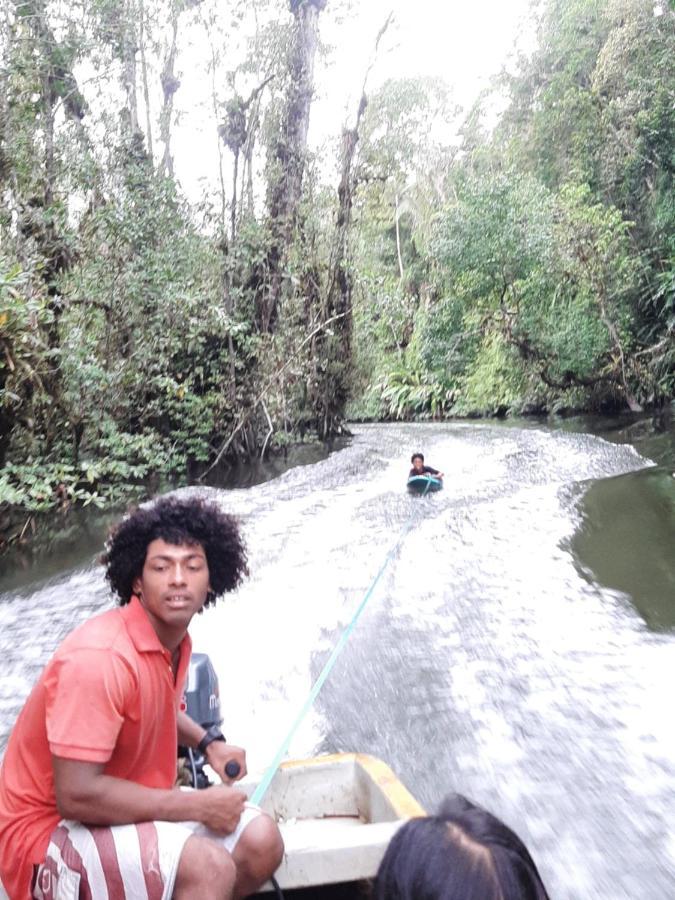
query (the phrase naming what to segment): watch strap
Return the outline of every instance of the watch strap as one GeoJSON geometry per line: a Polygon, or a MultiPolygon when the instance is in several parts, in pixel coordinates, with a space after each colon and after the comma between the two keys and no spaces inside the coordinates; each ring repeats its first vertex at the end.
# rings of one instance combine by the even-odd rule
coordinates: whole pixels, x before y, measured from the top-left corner
{"type": "Polygon", "coordinates": [[[205,734],[197,745],[197,750],[204,756],[206,749],[210,743],[217,740],[218,741],[227,742],[219,726],[213,725],[207,729],[205,734]]]}

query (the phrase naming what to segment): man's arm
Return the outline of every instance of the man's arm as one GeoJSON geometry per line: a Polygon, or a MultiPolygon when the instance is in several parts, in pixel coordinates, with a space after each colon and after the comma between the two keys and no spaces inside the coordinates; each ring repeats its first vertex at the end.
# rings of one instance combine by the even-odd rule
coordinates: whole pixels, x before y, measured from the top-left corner
{"type": "MultiPolygon", "coordinates": [[[[230,783],[244,777],[247,773],[246,758],[245,751],[241,748],[219,740],[210,742],[206,749],[206,761],[225,783],[230,783]],[[239,766],[239,773],[234,779],[225,774],[225,765],[231,761],[236,761],[239,766]]],[[[177,715],[177,721],[178,743],[182,746],[190,747],[194,749],[205,735],[205,730],[184,712],[179,711],[177,715]]]]}
{"type": "Polygon", "coordinates": [[[247,797],[242,792],[226,785],[220,785],[197,791],[151,788],[104,774],[102,764],[52,757],[57,808],[61,817],[93,825],[123,825],[155,820],[174,822],[191,820],[200,822],[217,833],[229,834],[236,828],[247,797]]]}

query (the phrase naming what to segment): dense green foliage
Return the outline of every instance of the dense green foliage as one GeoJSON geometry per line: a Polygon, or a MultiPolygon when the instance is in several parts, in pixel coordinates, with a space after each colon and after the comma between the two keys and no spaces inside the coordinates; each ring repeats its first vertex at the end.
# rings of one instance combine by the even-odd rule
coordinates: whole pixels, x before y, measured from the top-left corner
{"type": "MultiPolygon", "coordinates": [[[[322,0],[302,4],[261,2],[247,24],[246,4],[173,0],[93,0],[70,6],[42,0],[15,0],[3,19],[0,118],[0,461],[0,543],[8,509],[19,508],[18,528],[23,528],[27,514],[78,503],[103,505],[155,488],[159,479],[183,479],[219,458],[263,453],[318,425],[313,400],[322,396],[322,376],[309,339],[324,330],[322,311],[331,277],[328,228],[312,242],[306,203],[313,190],[306,139],[305,88],[298,89],[297,72],[311,71],[322,0]],[[188,201],[173,174],[174,99],[182,84],[176,63],[180,31],[187,28],[207,51],[205,94],[213,116],[211,127],[219,158],[218,189],[188,201]],[[303,288],[310,275],[317,281],[311,301],[303,288]]],[[[337,199],[333,191],[327,221],[333,217],[337,199]]],[[[332,415],[338,429],[341,409],[332,415]]]]}
{"type": "Polygon", "coordinates": [[[103,505],[146,489],[148,479],[183,479],[221,460],[263,454],[308,434],[323,438],[339,432],[346,414],[372,419],[657,406],[675,394],[675,11],[646,0],[547,0],[538,6],[537,47],[501,76],[468,114],[453,106],[447,85],[427,79],[390,81],[363,97],[354,129],[344,129],[337,152],[339,177],[324,183],[331,166],[312,155],[306,144],[315,57],[323,54],[317,21],[332,11],[326,0],[258,0],[255,17],[241,0],[89,0],[68,6],[45,0],[14,0],[0,24],[0,520],[10,508],[25,514],[75,502],[103,505]],[[173,143],[183,72],[198,63],[216,152],[212,184],[201,197],[185,196],[174,172],[173,143]],[[180,67],[183,33],[204,50],[180,67]]]}
{"type": "MultiPolygon", "coordinates": [[[[540,9],[537,50],[519,59],[516,71],[500,76],[491,95],[483,96],[460,130],[460,138],[440,151],[425,142],[405,159],[396,149],[406,126],[402,124],[380,156],[404,159],[405,172],[392,168],[388,183],[403,184],[407,200],[399,242],[402,262],[396,265],[396,235],[380,183],[362,187],[361,301],[356,317],[358,369],[365,399],[352,405],[353,415],[405,417],[547,411],[569,408],[605,410],[660,404],[672,398],[675,387],[675,66],[675,14],[656,10],[651,0],[548,0],[540,9]],[[481,125],[499,97],[504,107],[496,127],[488,132],[481,125]],[[379,228],[370,207],[380,207],[379,228]]],[[[385,108],[392,88],[385,89],[382,100],[385,108]]],[[[374,98],[374,119],[380,115],[374,98]]]]}

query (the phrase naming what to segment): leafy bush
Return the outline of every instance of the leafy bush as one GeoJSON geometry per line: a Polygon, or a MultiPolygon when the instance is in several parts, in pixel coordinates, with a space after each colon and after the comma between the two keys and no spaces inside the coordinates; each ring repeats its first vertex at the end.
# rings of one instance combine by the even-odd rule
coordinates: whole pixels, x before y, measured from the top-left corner
{"type": "Polygon", "coordinates": [[[527,380],[521,363],[514,348],[509,346],[499,333],[491,333],[484,339],[476,355],[459,390],[454,411],[461,415],[477,413],[491,415],[508,411],[525,395],[527,388],[527,380]]]}
{"type": "Polygon", "coordinates": [[[378,387],[387,416],[398,420],[412,418],[439,418],[451,408],[453,394],[430,373],[418,368],[410,370],[402,368],[391,371],[386,375],[378,387]]]}

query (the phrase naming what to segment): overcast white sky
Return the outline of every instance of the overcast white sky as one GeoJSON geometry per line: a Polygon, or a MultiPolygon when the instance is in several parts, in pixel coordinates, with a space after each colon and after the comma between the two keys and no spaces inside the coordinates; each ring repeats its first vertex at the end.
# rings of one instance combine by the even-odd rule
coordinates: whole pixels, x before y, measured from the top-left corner
{"type": "MultiPolygon", "coordinates": [[[[311,114],[310,141],[315,148],[328,145],[338,137],[343,123],[351,119],[355,111],[367,66],[372,54],[376,36],[391,10],[394,20],[383,41],[367,86],[371,91],[389,77],[440,76],[452,87],[454,101],[468,107],[493,75],[500,70],[518,40],[526,46],[532,44],[526,26],[531,0],[481,0],[473,3],[460,0],[364,0],[354,3],[351,15],[342,14],[346,0],[330,0],[320,19],[322,41],[332,48],[328,62],[323,55],[317,57],[315,73],[317,92],[311,114]]],[[[198,103],[184,109],[179,127],[174,130],[174,151],[177,173],[186,192],[193,197],[217,182],[217,144],[213,129],[213,119],[206,106],[200,117],[198,103]]],[[[190,91],[186,78],[176,99],[180,101],[205,91],[190,91]]]]}
{"type": "Polygon", "coordinates": [[[383,39],[369,82],[371,89],[390,77],[434,76],[443,78],[453,89],[454,99],[462,105],[470,105],[491,76],[498,71],[511,51],[517,38],[523,38],[531,0],[482,0],[474,3],[456,0],[363,0],[356,5],[357,15],[336,25],[327,15],[330,5],[326,10],[321,37],[334,47],[330,63],[317,67],[318,98],[313,110],[315,133],[337,131],[336,120],[341,106],[350,100],[350,113],[357,103],[366,66],[372,52],[376,35],[391,11],[395,17],[383,39]]]}

